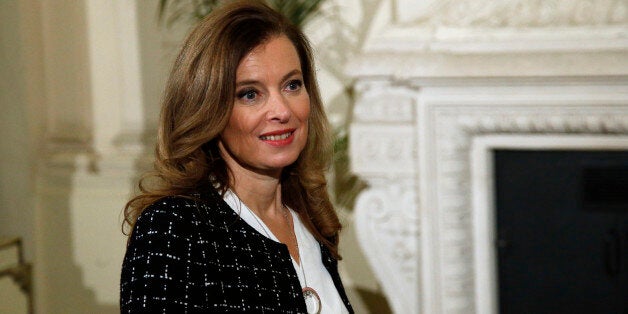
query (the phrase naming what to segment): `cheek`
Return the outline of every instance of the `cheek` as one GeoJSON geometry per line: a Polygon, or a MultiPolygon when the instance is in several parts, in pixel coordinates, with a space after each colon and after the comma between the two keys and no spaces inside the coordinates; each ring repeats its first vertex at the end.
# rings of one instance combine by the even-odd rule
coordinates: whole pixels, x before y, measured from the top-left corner
{"type": "Polygon", "coordinates": [[[242,133],[247,133],[253,131],[254,127],[254,123],[249,115],[238,111],[234,111],[230,118],[229,122],[226,128],[229,132],[233,134],[242,135],[242,133]]]}
{"type": "Polygon", "coordinates": [[[302,123],[304,132],[306,135],[306,141],[308,140],[310,132],[309,129],[310,120],[311,116],[311,109],[309,105],[308,106],[304,106],[304,108],[297,113],[299,117],[299,119],[302,123]]]}
{"type": "Polygon", "coordinates": [[[304,100],[304,105],[300,106],[299,107],[298,111],[296,113],[301,121],[307,122],[309,120],[311,111],[311,107],[310,103],[309,98],[305,101],[304,100]]]}

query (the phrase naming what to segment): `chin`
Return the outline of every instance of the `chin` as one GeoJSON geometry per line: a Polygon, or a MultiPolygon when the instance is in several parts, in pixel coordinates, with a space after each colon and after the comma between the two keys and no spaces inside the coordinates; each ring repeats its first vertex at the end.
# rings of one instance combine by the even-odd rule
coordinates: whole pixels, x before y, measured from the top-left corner
{"type": "Polygon", "coordinates": [[[293,158],[287,158],[273,161],[271,165],[271,168],[276,169],[282,169],[291,165],[298,159],[298,156],[297,156],[293,158]]]}

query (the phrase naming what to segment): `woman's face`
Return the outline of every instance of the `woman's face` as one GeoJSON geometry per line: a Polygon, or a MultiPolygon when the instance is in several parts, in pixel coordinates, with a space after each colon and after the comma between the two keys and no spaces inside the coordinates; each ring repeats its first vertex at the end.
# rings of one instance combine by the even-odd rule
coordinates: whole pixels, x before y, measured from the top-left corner
{"type": "Polygon", "coordinates": [[[292,42],[284,35],[272,38],[254,49],[241,60],[236,71],[236,91],[233,109],[228,124],[221,134],[219,145],[222,155],[230,169],[241,167],[257,172],[276,173],[296,160],[306,144],[308,133],[308,120],[310,112],[310,103],[309,96],[304,84],[299,57],[292,42]]]}

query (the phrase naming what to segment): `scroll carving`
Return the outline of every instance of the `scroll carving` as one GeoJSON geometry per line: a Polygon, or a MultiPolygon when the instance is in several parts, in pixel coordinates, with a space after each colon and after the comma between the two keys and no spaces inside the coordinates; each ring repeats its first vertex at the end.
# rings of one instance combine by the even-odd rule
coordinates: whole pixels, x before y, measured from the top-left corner
{"type": "Polygon", "coordinates": [[[358,196],[354,214],[358,240],[395,313],[418,313],[419,235],[419,221],[416,201],[415,166],[417,141],[415,137],[414,128],[416,97],[411,90],[385,82],[360,82],[357,87],[360,96],[354,110],[354,122],[351,127],[350,137],[352,170],[368,183],[369,187],[358,196]]]}
{"type": "Polygon", "coordinates": [[[372,187],[360,194],[356,204],[355,221],[357,226],[358,238],[378,279],[381,283],[387,296],[397,296],[388,300],[396,313],[414,313],[418,307],[418,273],[419,219],[416,210],[414,185],[411,179],[405,180],[387,180],[376,182],[371,181],[372,187]]]}

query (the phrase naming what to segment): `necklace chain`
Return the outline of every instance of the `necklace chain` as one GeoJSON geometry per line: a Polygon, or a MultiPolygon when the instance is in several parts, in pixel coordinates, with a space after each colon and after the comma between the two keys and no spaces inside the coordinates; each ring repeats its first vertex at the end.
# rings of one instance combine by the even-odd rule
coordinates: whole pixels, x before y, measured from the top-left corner
{"type": "Polygon", "coordinates": [[[303,277],[304,281],[304,287],[308,287],[307,280],[303,264],[302,254],[301,253],[300,248],[297,237],[296,238],[296,233],[294,225],[293,220],[288,218],[288,215],[289,211],[286,207],[282,205],[284,209],[284,217],[287,222],[288,222],[297,250],[298,257],[299,261],[298,265],[303,277]]]}
{"type": "MultiPolygon", "coordinates": [[[[303,266],[303,261],[298,240],[294,226],[293,220],[288,218],[289,210],[286,206],[282,204],[284,218],[288,224],[290,228],[297,251],[297,256],[299,260],[298,267],[303,277],[304,285],[302,288],[303,295],[306,300],[310,298],[316,302],[316,309],[313,311],[316,313],[320,313],[321,307],[321,301],[319,296],[317,292],[312,288],[308,286],[304,267],[303,266]]],[[[264,232],[266,234],[267,238],[271,239],[270,232],[271,232],[266,225],[262,223],[261,219],[247,206],[243,203],[241,199],[233,192],[239,202],[240,210],[241,213],[241,206],[244,206],[250,212],[257,223],[264,232]]]]}
{"type": "MultiPolygon", "coordinates": [[[[283,216],[288,224],[291,231],[291,235],[294,241],[295,245],[297,249],[297,257],[299,261],[298,263],[299,269],[303,277],[305,287],[308,287],[307,280],[303,265],[302,255],[300,251],[300,248],[292,220],[288,218],[289,211],[286,206],[282,204],[283,212],[283,216]]],[[[268,238],[272,238],[269,233],[268,227],[263,224],[261,220],[248,206],[244,205],[251,213],[253,217],[264,232],[268,238]]],[[[240,199],[240,203],[243,204],[243,203],[240,199]]]]}

